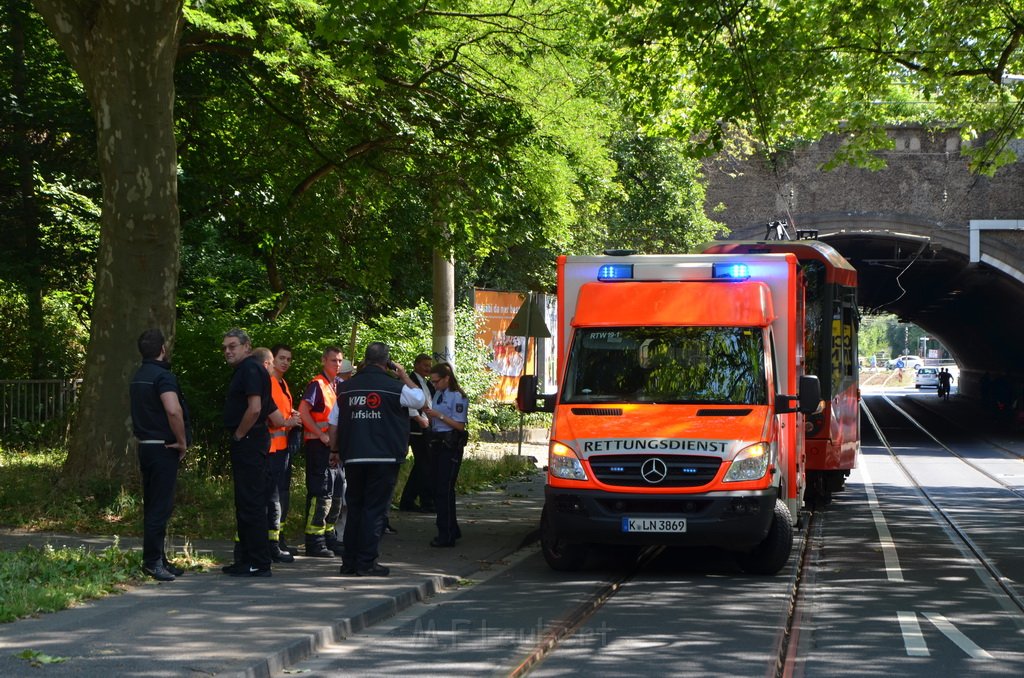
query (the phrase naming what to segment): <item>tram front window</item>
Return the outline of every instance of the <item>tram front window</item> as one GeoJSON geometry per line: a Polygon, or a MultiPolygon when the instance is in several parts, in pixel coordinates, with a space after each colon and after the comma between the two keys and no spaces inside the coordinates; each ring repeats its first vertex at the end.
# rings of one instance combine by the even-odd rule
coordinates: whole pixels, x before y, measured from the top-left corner
{"type": "Polygon", "coordinates": [[[604,402],[682,404],[767,404],[767,385],[763,334],[759,328],[715,327],[621,327],[623,328],[578,329],[571,348],[562,399],[564,403],[589,403],[604,402]]]}

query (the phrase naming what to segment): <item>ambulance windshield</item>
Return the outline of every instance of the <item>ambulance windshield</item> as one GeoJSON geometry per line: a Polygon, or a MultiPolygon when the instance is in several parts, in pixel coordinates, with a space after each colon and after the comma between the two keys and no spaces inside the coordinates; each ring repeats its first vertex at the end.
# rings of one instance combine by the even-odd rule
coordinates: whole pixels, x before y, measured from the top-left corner
{"type": "Polygon", "coordinates": [[[767,404],[767,380],[763,334],[759,328],[737,327],[623,327],[611,328],[577,329],[570,352],[562,401],[568,403],[615,402],[632,403],[767,404]]]}

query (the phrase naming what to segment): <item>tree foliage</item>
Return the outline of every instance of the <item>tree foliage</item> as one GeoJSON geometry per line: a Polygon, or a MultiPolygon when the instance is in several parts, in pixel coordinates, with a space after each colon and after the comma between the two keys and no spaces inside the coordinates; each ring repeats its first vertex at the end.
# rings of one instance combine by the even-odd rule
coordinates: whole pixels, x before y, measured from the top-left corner
{"type": "Polygon", "coordinates": [[[1004,78],[1024,72],[1021,38],[1024,27],[1024,9],[1015,3],[964,3],[957,0],[939,0],[923,4],[909,0],[783,0],[767,3],[727,0],[720,2],[658,3],[647,0],[604,0],[600,31],[613,37],[606,58],[621,80],[632,83],[630,102],[635,111],[651,112],[650,127],[674,132],[705,153],[721,149],[729,135],[741,131],[755,138],[769,157],[794,141],[816,139],[825,133],[845,133],[849,142],[837,159],[877,167],[880,161],[869,151],[888,146],[884,125],[912,119],[942,126],[958,125],[972,145],[973,168],[990,173],[1013,157],[1007,142],[1024,132],[1024,111],[1018,78],[1004,78]]]}
{"type": "MultiPolygon", "coordinates": [[[[680,143],[637,133],[635,119],[618,111],[622,93],[595,54],[605,43],[590,32],[595,9],[586,0],[400,0],[384,4],[367,0],[145,0],[155,20],[118,43],[138,3],[79,3],[68,0],[35,0],[57,40],[43,33],[41,17],[17,0],[18,18],[29,17],[24,64],[9,50],[1,78],[19,98],[4,99],[2,175],[5,189],[2,217],[31,236],[16,256],[39,263],[34,273],[0,270],[4,308],[43,298],[24,285],[42,280],[60,299],[36,304],[49,323],[74,311],[93,332],[85,369],[88,401],[106,412],[87,413],[68,461],[77,473],[116,474],[129,470],[124,382],[138,360],[132,342],[142,328],[155,323],[174,335],[174,364],[213,438],[225,372],[217,346],[226,328],[244,326],[258,343],[290,342],[296,349],[296,370],[313,371],[325,342],[358,350],[369,335],[398,331],[387,321],[421,313],[431,285],[431,253],[437,249],[457,262],[459,300],[468,300],[474,285],[514,289],[551,289],[555,256],[630,244],[647,251],[682,251],[715,227],[702,217],[699,173],[680,143]],[[164,77],[155,90],[144,87],[145,61],[164,77]],[[159,114],[140,114],[132,105],[157,101],[159,114]],[[20,141],[30,141],[23,157],[5,153],[20,141]],[[70,460],[98,460],[97,448],[115,452],[90,466],[70,460]],[[34,212],[14,208],[28,194],[34,212]],[[25,167],[33,171],[30,189],[24,189],[25,167]]],[[[472,346],[464,328],[473,323],[459,316],[460,341],[472,346]]],[[[477,378],[459,364],[469,386],[477,378]]]]}
{"type": "Polygon", "coordinates": [[[98,227],[98,181],[94,166],[95,146],[89,134],[91,124],[84,93],[41,18],[31,10],[29,0],[13,0],[0,9],[0,165],[0,230],[4,235],[3,255],[0,259],[0,279],[12,285],[3,300],[8,331],[4,332],[12,351],[0,355],[0,363],[6,375],[23,375],[38,378],[69,375],[80,367],[84,347],[83,332],[87,332],[98,227]]]}

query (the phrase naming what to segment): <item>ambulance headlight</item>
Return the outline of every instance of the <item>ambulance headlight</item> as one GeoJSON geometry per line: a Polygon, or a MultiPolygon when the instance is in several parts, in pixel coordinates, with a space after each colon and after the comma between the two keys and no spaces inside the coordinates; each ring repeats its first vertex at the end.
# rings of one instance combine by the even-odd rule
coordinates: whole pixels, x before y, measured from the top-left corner
{"type": "Polygon", "coordinates": [[[766,473],[770,462],[771,453],[769,445],[765,443],[759,443],[746,447],[737,454],[723,480],[727,482],[751,481],[761,479],[766,473]]]}
{"type": "Polygon", "coordinates": [[[549,471],[551,475],[557,478],[582,481],[588,480],[587,475],[579,459],[571,448],[561,443],[553,442],[549,449],[549,471]]]}

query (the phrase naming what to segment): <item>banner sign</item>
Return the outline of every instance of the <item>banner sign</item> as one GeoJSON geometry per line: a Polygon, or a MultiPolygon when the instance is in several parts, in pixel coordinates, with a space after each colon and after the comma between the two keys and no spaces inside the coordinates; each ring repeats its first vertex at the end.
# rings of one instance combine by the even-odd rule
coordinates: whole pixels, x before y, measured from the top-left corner
{"type": "Polygon", "coordinates": [[[557,333],[552,328],[557,329],[557,305],[555,295],[533,293],[533,305],[529,308],[524,307],[528,296],[524,293],[476,289],[474,293],[475,310],[482,322],[478,325],[477,338],[487,346],[490,353],[487,367],[498,375],[498,383],[483,397],[497,402],[514,403],[520,376],[525,373],[537,375],[541,393],[554,393],[557,389],[557,333]],[[525,336],[514,336],[517,332],[521,334],[530,333],[528,350],[525,336]]]}
{"type": "Polygon", "coordinates": [[[474,303],[477,314],[484,320],[478,327],[477,336],[488,348],[490,356],[486,367],[498,374],[498,382],[484,397],[490,400],[509,403],[514,402],[519,379],[523,373],[526,349],[525,338],[506,335],[506,330],[527,297],[524,293],[483,290],[474,290],[474,303]]]}

